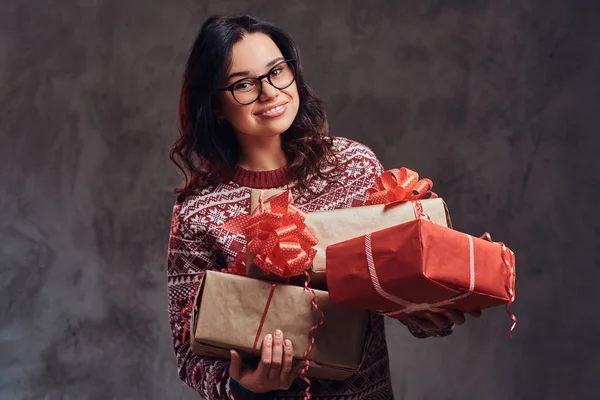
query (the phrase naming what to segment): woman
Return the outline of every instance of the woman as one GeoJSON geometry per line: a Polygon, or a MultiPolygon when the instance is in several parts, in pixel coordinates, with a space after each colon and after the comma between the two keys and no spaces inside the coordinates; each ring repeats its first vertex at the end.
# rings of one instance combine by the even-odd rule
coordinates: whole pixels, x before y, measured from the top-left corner
{"type": "MultiPolygon", "coordinates": [[[[286,188],[291,190],[296,205],[307,212],[364,205],[367,198],[365,192],[383,171],[381,164],[369,148],[347,139],[330,137],[322,104],[305,82],[298,49],[288,35],[276,27],[248,16],[230,17],[214,16],[205,22],[194,44],[186,66],[180,100],[180,137],[171,150],[171,158],[183,171],[186,178],[173,211],[168,264],[169,311],[180,378],[207,399],[271,398],[275,397],[302,398],[305,383],[296,378],[298,368],[292,368],[293,343],[285,338],[285,332],[277,331],[264,337],[261,360],[256,368],[243,365],[238,353],[232,350],[231,361],[200,357],[190,352],[189,335],[182,341],[184,323],[181,313],[192,291],[192,277],[208,269],[222,269],[244,249],[245,239],[218,227],[226,221],[249,210],[250,188],[286,188]]],[[[339,382],[312,379],[311,393],[331,399],[393,399],[382,317],[373,315],[374,335],[361,370],[347,381],[339,382]]],[[[411,318],[404,322],[416,337],[449,335],[451,327],[464,323],[464,315],[451,311],[444,314],[430,314],[428,320],[411,318]]]]}

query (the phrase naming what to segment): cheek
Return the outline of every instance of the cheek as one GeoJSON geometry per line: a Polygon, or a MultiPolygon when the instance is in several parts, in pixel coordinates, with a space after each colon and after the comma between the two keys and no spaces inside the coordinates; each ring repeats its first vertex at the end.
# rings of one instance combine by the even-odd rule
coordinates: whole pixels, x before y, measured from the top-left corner
{"type": "Polygon", "coordinates": [[[241,105],[233,99],[226,99],[228,100],[223,102],[224,106],[223,110],[226,117],[231,123],[235,125],[242,124],[246,121],[251,117],[252,105],[241,105]]]}
{"type": "Polygon", "coordinates": [[[296,82],[295,81],[291,87],[290,86],[290,91],[289,93],[296,103],[299,103],[300,99],[299,100],[299,95],[296,82]]]}
{"type": "Polygon", "coordinates": [[[293,109],[294,111],[294,115],[298,113],[300,101],[299,95],[296,84],[295,82],[292,87],[289,88],[286,92],[287,95],[292,98],[293,109]]]}
{"type": "Polygon", "coordinates": [[[240,110],[236,110],[230,115],[228,119],[231,126],[233,127],[234,131],[241,132],[249,132],[253,130],[253,121],[251,120],[251,116],[249,112],[242,111],[240,110]]]}

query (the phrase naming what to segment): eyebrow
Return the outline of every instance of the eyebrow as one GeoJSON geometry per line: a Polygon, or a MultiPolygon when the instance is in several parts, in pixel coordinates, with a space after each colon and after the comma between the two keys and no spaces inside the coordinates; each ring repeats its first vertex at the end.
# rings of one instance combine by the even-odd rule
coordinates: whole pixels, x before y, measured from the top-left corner
{"type": "MultiPolygon", "coordinates": [[[[238,71],[240,72],[236,72],[229,75],[228,80],[229,80],[234,77],[242,76],[246,76],[250,74],[250,71],[238,71]]],[[[285,60],[283,57],[279,57],[275,59],[266,64],[266,67],[270,67],[276,64],[277,62],[285,60]]]]}

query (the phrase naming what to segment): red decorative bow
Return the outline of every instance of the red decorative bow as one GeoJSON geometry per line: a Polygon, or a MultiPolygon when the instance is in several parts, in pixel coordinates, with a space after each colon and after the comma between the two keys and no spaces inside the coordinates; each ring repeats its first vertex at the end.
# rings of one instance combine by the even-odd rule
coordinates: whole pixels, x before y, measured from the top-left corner
{"type": "Polygon", "coordinates": [[[236,217],[224,224],[223,228],[246,236],[249,240],[247,248],[251,253],[255,254],[254,263],[265,272],[274,274],[284,278],[300,275],[311,266],[316,251],[313,247],[318,243],[316,236],[305,224],[306,213],[297,208],[293,203],[289,192],[285,192],[267,199],[270,204],[270,210],[264,210],[262,206],[258,208],[256,212],[251,215],[241,215],[236,217]]]}
{"type": "Polygon", "coordinates": [[[416,172],[404,167],[398,169],[394,169],[384,172],[380,177],[376,178],[375,187],[367,190],[369,197],[365,205],[384,204],[388,204],[400,201],[409,201],[421,199],[428,195],[432,198],[439,197],[431,191],[433,184],[430,179],[423,179],[419,180],[419,176],[416,172]]]}

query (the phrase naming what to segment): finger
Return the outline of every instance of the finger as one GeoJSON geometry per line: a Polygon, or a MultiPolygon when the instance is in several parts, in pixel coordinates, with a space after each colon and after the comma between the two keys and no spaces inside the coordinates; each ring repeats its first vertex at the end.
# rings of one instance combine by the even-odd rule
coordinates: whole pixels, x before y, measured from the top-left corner
{"type": "Polygon", "coordinates": [[[425,313],[428,318],[436,325],[437,329],[442,329],[447,327],[451,325],[451,321],[442,314],[430,312],[431,311],[428,311],[425,313]]]}
{"type": "Polygon", "coordinates": [[[230,364],[229,373],[232,378],[238,382],[241,376],[242,365],[242,361],[240,355],[234,350],[230,350],[231,359],[230,364]]]}
{"type": "Polygon", "coordinates": [[[292,370],[293,358],[293,345],[289,339],[285,339],[283,346],[283,362],[279,379],[281,384],[286,387],[289,380],[289,376],[292,370]]]}
{"type": "Polygon", "coordinates": [[[430,331],[439,329],[436,324],[429,320],[427,320],[420,318],[412,316],[409,316],[407,321],[413,325],[415,325],[424,330],[428,330],[430,331]]]}
{"type": "Polygon", "coordinates": [[[477,310],[473,311],[468,314],[475,318],[480,318],[482,314],[481,310],[477,310]]]}
{"type": "Polygon", "coordinates": [[[465,323],[465,317],[463,313],[457,310],[451,309],[449,309],[444,312],[444,314],[450,321],[456,325],[461,325],[465,323]]]}
{"type": "Polygon", "coordinates": [[[274,336],[273,341],[272,354],[271,367],[268,376],[269,380],[274,381],[279,381],[280,374],[283,361],[283,334],[281,330],[277,329],[274,336]]]}
{"type": "Polygon", "coordinates": [[[259,377],[266,380],[268,376],[270,369],[272,357],[272,344],[273,338],[271,334],[269,334],[264,337],[262,345],[261,359],[257,367],[257,373],[259,377]]]}

